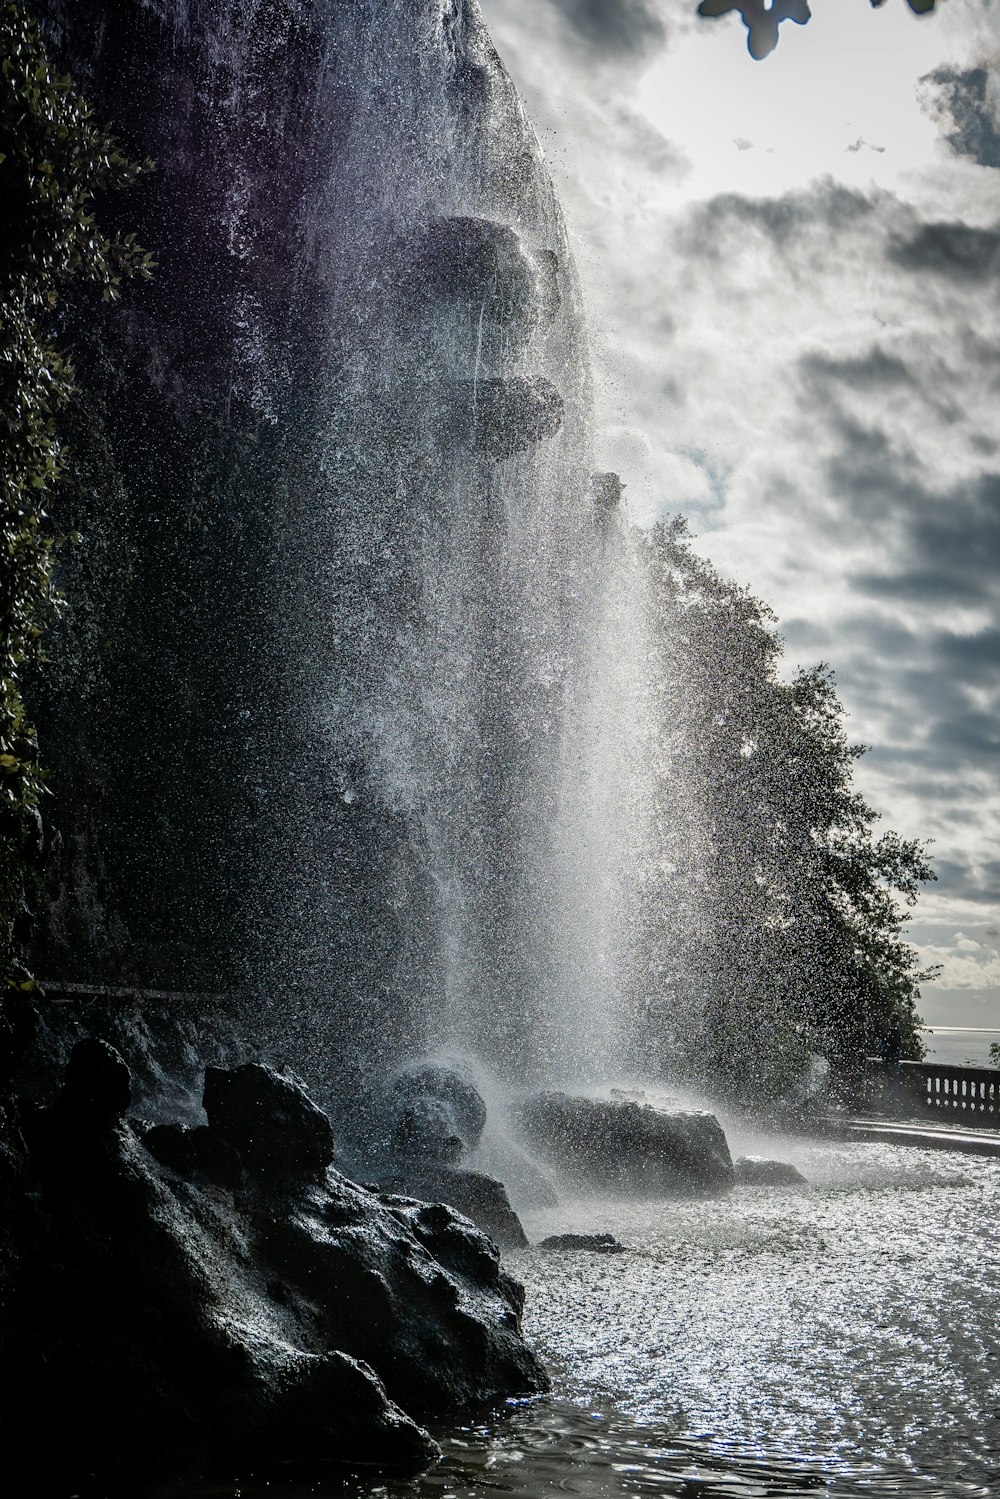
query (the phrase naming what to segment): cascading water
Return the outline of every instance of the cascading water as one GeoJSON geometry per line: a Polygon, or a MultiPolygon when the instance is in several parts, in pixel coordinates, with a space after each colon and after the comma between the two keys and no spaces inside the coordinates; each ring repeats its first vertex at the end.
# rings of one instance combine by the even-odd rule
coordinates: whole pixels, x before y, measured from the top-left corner
{"type": "Polygon", "coordinates": [[[336,123],[324,141],[305,221],[306,256],[323,281],[313,347],[320,374],[310,393],[319,423],[306,489],[285,538],[286,592],[277,647],[291,675],[292,732],[279,748],[275,780],[288,787],[279,822],[287,879],[274,887],[272,962],[263,989],[282,998],[275,1019],[283,1041],[321,1076],[350,1057],[364,1071],[437,1046],[470,1052],[507,1077],[578,1077],[613,1066],[621,963],[620,880],[636,825],[631,757],[640,688],[627,664],[640,630],[608,479],[595,487],[590,473],[587,364],[575,277],[561,217],[535,141],[474,4],[394,2],[332,11],[314,106],[317,120],[336,123]]]}
{"type": "Polygon", "coordinates": [[[641,683],[645,608],[623,538],[615,478],[591,475],[586,346],[572,257],[542,155],[473,0],[127,1],[127,25],[108,27],[102,0],[38,0],[64,57],[133,153],[158,163],[135,202],[140,237],[160,255],[159,273],[123,313],[101,321],[85,382],[102,391],[109,363],[136,366],[123,396],[116,384],[75,441],[102,494],[122,494],[120,512],[81,516],[85,542],[67,590],[95,648],[95,692],[80,699],[77,670],[46,731],[57,783],[72,788],[79,763],[91,777],[57,813],[76,863],[63,862],[39,969],[48,976],[247,995],[235,1018],[250,1051],[292,1061],[335,1107],[409,1055],[441,1047],[476,1055],[501,1076],[558,1080],[614,1070],[627,933],[621,883],[645,831],[641,683]]]}

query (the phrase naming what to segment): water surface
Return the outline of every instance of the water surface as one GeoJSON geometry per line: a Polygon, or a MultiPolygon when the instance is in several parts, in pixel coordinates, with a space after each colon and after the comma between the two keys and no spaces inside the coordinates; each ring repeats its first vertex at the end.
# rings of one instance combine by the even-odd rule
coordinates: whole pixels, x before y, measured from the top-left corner
{"type": "Polygon", "coordinates": [[[435,1431],[445,1453],[442,1464],[416,1481],[381,1483],[336,1474],[279,1472],[156,1489],[155,1499],[369,1494],[385,1499],[555,1499],[559,1495],[745,1496],[824,1494],[844,1499],[891,1495],[995,1497],[1000,1491],[1000,1338],[996,1324],[1000,1255],[1000,1160],[881,1145],[736,1140],[733,1153],[750,1148],[795,1162],[810,1181],[800,1188],[738,1188],[725,1199],[632,1203],[585,1201],[562,1205],[525,1221],[533,1242],[554,1231],[611,1232],[628,1247],[618,1256],[526,1250],[511,1260],[527,1287],[526,1333],[548,1362],[555,1384],[553,1397],[508,1408],[474,1425],[435,1431]]]}

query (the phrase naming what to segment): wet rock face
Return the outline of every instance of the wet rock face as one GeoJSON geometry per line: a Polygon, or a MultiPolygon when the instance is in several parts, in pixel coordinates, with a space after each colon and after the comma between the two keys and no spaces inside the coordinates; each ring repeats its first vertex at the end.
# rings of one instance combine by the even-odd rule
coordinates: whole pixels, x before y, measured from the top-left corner
{"type": "Polygon", "coordinates": [[[533,1147],[543,1159],[582,1188],[638,1195],[668,1195],[675,1192],[727,1190],[735,1183],[734,1169],[723,1130],[713,1115],[700,1111],[670,1111],[628,1100],[577,1097],[554,1091],[530,1095],[517,1111],[517,1121],[533,1147]]]}
{"type": "Polygon", "coordinates": [[[536,276],[516,233],[507,225],[479,217],[458,216],[435,218],[414,235],[407,269],[411,294],[461,308],[479,347],[480,357],[490,362],[525,345],[542,311],[542,298],[536,290],[536,276]]]}
{"type": "Polygon", "coordinates": [[[521,1223],[511,1204],[504,1184],[483,1173],[449,1166],[410,1162],[382,1182],[389,1190],[434,1203],[445,1203],[467,1218],[502,1250],[527,1247],[528,1240],[521,1223]]]}
{"type": "Polygon", "coordinates": [[[387,1109],[390,1121],[391,1144],[394,1155],[447,1164],[455,1164],[465,1151],[472,1150],[479,1144],[487,1118],[486,1105],[470,1074],[459,1063],[419,1062],[403,1068],[391,1081],[387,1091],[387,1109]]]}
{"type": "Polygon", "coordinates": [[[503,1390],[537,1391],[545,1386],[544,1374],[519,1336],[521,1292],[502,1268],[494,1244],[448,1208],[385,1192],[377,1198],[332,1173],[325,1185],[308,1191],[277,1216],[266,1231],[265,1253],[276,1274],[316,1304],[323,1338],[364,1360],[381,1376],[390,1397],[420,1418],[455,1412],[485,1402],[503,1390]]]}
{"type": "Polygon", "coordinates": [[[553,384],[543,377],[514,377],[507,379],[490,379],[479,382],[475,391],[474,409],[475,443],[479,450],[495,458],[509,458],[526,451],[535,444],[555,434],[563,423],[564,401],[553,384]]]}
{"type": "Polygon", "coordinates": [[[90,1037],[79,1042],[71,1053],[59,1102],[60,1113],[65,1117],[73,1117],[94,1127],[117,1123],[128,1113],[132,1099],[131,1075],[122,1057],[109,1043],[90,1037]]]}
{"type": "Polygon", "coordinates": [[[521,1291],[501,1267],[495,1246],[450,1209],[368,1191],[319,1163],[331,1144],[313,1118],[311,1101],[291,1080],[264,1068],[211,1084],[213,1122],[193,1131],[157,1126],[143,1143],[117,1113],[125,1064],[116,1054],[99,1056],[116,1103],[90,1113],[91,1126],[75,1133],[70,1170],[59,1156],[67,1103],[97,1055],[85,1044],[70,1068],[74,1081],[28,1135],[23,1241],[14,1276],[14,1320],[6,1350],[19,1370],[18,1388],[0,1411],[0,1437],[15,1451],[38,1410],[60,1411],[60,1450],[72,1454],[73,1467],[200,1455],[272,1458],[319,1456],[417,1469],[437,1451],[417,1420],[545,1388],[546,1375],[520,1336],[521,1291]],[[263,1091],[284,1111],[245,1114],[263,1091]],[[276,1144],[287,1124],[296,1143],[286,1151],[276,1144]]]}
{"type": "Polygon", "coordinates": [[[297,1078],[261,1064],[252,1063],[231,1069],[206,1067],[203,1101],[211,1130],[235,1150],[249,1171],[273,1175],[320,1171],[332,1163],[335,1155],[332,1128],[328,1116],[314,1104],[297,1078]]]}

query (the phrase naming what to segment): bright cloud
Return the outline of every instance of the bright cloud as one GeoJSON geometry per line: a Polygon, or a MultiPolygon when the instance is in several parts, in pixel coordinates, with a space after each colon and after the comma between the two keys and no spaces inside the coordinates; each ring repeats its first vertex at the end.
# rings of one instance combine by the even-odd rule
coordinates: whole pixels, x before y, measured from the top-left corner
{"type": "Polygon", "coordinates": [[[942,1024],[960,994],[987,1003],[987,1023],[1000,1024],[1000,971],[979,924],[1000,914],[1000,430],[1000,103],[988,54],[997,44],[992,0],[955,0],[920,21],[901,2],[873,12],[864,0],[816,0],[808,27],[785,26],[777,53],[760,65],[747,58],[740,24],[698,22],[692,0],[631,0],[616,43],[594,30],[614,9],[591,0],[483,0],[488,21],[538,123],[575,240],[593,331],[599,466],[621,472],[631,514],[641,525],[678,510],[689,515],[701,552],[776,608],[792,662],[834,664],[854,737],[875,747],[859,766],[861,789],[903,835],[932,838],[939,876],[918,907],[927,953],[945,952],[942,980],[925,991],[925,1010],[942,1024]]]}

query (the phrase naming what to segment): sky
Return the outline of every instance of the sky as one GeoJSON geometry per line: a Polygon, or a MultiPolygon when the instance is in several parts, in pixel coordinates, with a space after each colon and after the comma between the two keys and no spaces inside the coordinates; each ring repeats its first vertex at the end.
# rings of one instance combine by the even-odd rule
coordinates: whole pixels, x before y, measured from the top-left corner
{"type": "Polygon", "coordinates": [[[940,0],[935,14],[916,18],[902,0],[813,0],[809,25],[783,24],[774,54],[753,62],[739,16],[699,19],[695,0],[480,0],[498,49],[522,92],[562,200],[588,307],[597,402],[597,466],[621,473],[632,520],[645,526],[676,512],[687,515],[700,553],[775,609],[791,668],[827,660],[835,669],[852,739],[873,746],[857,768],[857,785],[884,816],[880,828],[931,841],[938,882],[925,887],[908,933],[926,965],[942,964],[940,980],[924,985],[921,1012],[931,1026],[1000,1026],[1000,0],[940,0]]]}

